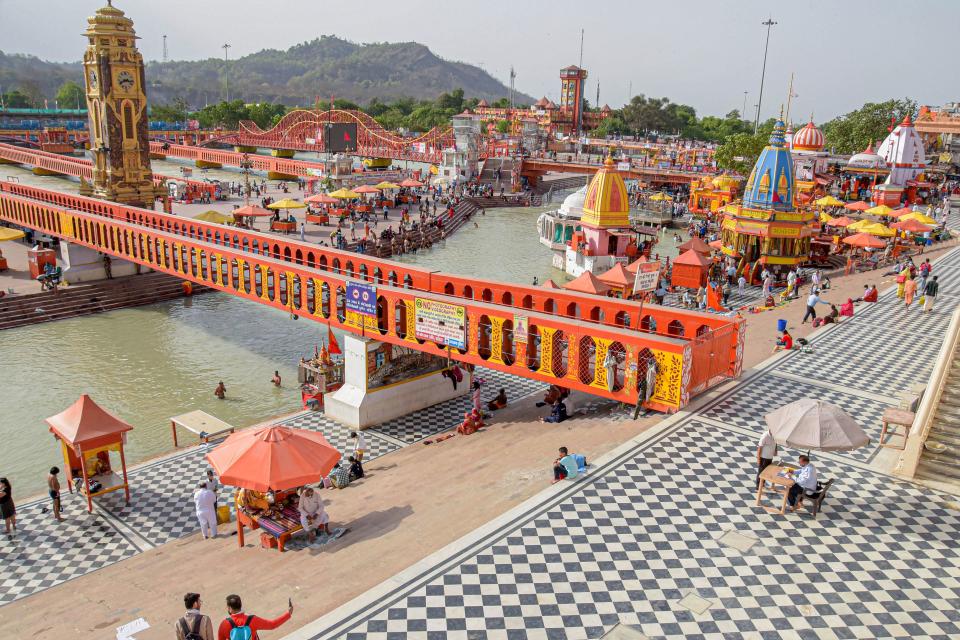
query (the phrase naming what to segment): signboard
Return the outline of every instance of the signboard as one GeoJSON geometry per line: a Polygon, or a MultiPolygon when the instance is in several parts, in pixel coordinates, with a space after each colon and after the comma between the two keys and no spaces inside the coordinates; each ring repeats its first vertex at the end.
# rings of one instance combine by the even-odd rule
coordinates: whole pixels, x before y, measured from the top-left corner
{"type": "Polygon", "coordinates": [[[351,152],[357,150],[357,123],[328,123],[324,125],[324,147],[327,152],[351,152]]]}
{"type": "Polygon", "coordinates": [[[616,166],[617,170],[620,171],[626,172],[630,171],[631,167],[630,162],[618,162],[616,166]]]}
{"type": "Polygon", "coordinates": [[[347,284],[346,295],[346,310],[350,311],[366,316],[376,317],[376,306],[377,302],[376,287],[372,285],[363,283],[353,283],[351,282],[347,284]]]}
{"type": "Polygon", "coordinates": [[[458,349],[466,349],[466,311],[465,307],[419,298],[415,299],[415,335],[417,339],[430,341],[458,349]]]}
{"type": "Polygon", "coordinates": [[[319,177],[324,177],[324,170],[319,168],[307,168],[307,174],[312,176],[319,177]]]}
{"type": "Polygon", "coordinates": [[[306,137],[304,140],[305,144],[310,145],[316,145],[316,138],[306,137]]]}
{"type": "Polygon", "coordinates": [[[640,263],[637,270],[633,289],[635,293],[652,291],[656,290],[660,272],[660,262],[640,263]]]}
{"type": "Polygon", "coordinates": [[[529,325],[527,316],[515,315],[514,320],[514,327],[513,334],[515,343],[522,343],[526,345],[527,341],[529,325]]]}

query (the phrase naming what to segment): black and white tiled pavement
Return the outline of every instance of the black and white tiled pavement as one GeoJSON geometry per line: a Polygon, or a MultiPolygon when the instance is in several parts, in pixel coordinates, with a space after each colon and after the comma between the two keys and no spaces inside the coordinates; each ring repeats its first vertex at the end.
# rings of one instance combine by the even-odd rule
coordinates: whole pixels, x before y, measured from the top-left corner
{"type": "MultiPolygon", "coordinates": [[[[85,501],[76,494],[63,493],[64,523],[58,525],[44,508],[49,506],[49,499],[18,505],[18,534],[12,538],[0,538],[0,606],[86,574],[170,541],[195,533],[198,529],[192,498],[196,484],[208,466],[203,457],[214,444],[192,448],[171,456],[136,467],[129,472],[131,499],[127,506],[122,492],[114,492],[96,500],[93,514],[87,514],[85,501]]],[[[368,447],[368,461],[459,425],[471,401],[466,395],[364,431],[368,447]]],[[[350,430],[316,412],[304,412],[281,421],[284,425],[322,432],[328,441],[346,456],[353,450],[348,438],[350,430]]],[[[477,375],[485,379],[484,399],[492,398],[500,387],[505,388],[511,400],[519,399],[544,387],[541,383],[481,368],[477,375]]],[[[290,550],[299,548],[295,541],[290,550]]]]}
{"type": "MultiPolygon", "coordinates": [[[[822,329],[812,340],[813,352],[781,354],[700,408],[614,451],[578,481],[555,485],[508,513],[288,637],[292,640],[381,640],[405,638],[534,638],[563,639],[600,638],[618,625],[629,625],[650,639],[803,638],[960,638],[960,514],[952,497],[875,471],[867,465],[876,453],[880,414],[901,388],[926,379],[942,341],[944,326],[958,300],[942,295],[932,315],[908,330],[889,324],[897,298],[887,293],[876,306],[858,308],[855,318],[822,329]],[[799,512],[782,516],[756,508],[753,486],[756,443],[766,412],[803,395],[838,403],[866,427],[874,442],[862,451],[814,454],[820,477],[836,479],[817,519],[799,512]]],[[[959,249],[938,262],[939,273],[960,267],[959,249]]],[[[798,452],[780,451],[789,460],[798,452]]]]}

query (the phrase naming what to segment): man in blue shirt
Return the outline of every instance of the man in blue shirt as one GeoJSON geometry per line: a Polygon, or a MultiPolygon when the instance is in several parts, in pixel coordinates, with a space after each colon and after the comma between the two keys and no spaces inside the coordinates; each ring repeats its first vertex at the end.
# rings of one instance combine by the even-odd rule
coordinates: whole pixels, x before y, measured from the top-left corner
{"type": "Polygon", "coordinates": [[[800,455],[799,460],[800,468],[792,473],[794,485],[790,487],[788,494],[788,504],[795,510],[801,491],[807,495],[813,495],[817,490],[817,474],[815,468],[810,462],[809,457],[805,455],[800,455]]]}

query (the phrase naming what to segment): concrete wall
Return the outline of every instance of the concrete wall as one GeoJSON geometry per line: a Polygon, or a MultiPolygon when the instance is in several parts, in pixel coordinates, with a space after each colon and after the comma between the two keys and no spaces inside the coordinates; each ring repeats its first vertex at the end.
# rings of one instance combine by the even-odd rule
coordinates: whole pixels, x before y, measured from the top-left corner
{"type": "Polygon", "coordinates": [[[456,397],[468,394],[470,389],[470,379],[467,375],[454,391],[451,380],[443,377],[439,371],[404,382],[368,391],[366,385],[367,357],[373,357],[369,352],[377,347],[375,340],[349,335],[344,339],[345,381],[343,387],[325,398],[325,414],[343,424],[353,428],[364,429],[456,397]]]}
{"type": "MultiPolygon", "coordinates": [[[[60,245],[61,252],[60,263],[63,269],[63,279],[70,284],[74,284],[105,279],[106,275],[104,268],[103,257],[100,253],[82,245],[72,244],[62,241],[60,245]]],[[[115,257],[111,257],[111,273],[113,277],[127,276],[137,273],[137,265],[115,257]]]]}

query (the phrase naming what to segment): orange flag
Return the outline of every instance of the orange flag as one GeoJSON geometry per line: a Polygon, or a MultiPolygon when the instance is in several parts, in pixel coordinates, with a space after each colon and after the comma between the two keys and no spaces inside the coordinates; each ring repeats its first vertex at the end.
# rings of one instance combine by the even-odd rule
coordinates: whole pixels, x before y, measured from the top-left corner
{"type": "Polygon", "coordinates": [[[328,324],[328,336],[329,354],[342,354],[341,350],[334,334],[331,327],[328,324]]]}

